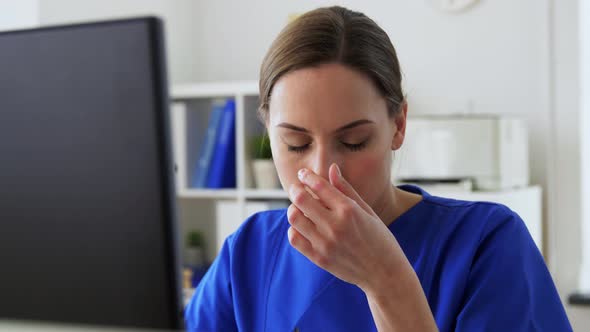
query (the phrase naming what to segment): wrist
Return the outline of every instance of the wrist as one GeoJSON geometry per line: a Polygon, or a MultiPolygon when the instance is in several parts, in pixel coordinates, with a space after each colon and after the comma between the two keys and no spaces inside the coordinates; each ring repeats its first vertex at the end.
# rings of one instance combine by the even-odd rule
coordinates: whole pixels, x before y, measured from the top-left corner
{"type": "Polygon", "coordinates": [[[365,293],[371,311],[379,331],[438,331],[436,324],[420,282],[412,267],[404,268],[389,274],[389,278],[375,279],[379,280],[362,289],[365,293]]]}
{"type": "Polygon", "coordinates": [[[356,285],[368,296],[374,297],[383,296],[387,293],[398,293],[408,289],[406,288],[416,280],[417,282],[417,277],[413,268],[404,256],[402,260],[398,261],[381,262],[367,275],[369,276],[363,283],[356,285]]]}

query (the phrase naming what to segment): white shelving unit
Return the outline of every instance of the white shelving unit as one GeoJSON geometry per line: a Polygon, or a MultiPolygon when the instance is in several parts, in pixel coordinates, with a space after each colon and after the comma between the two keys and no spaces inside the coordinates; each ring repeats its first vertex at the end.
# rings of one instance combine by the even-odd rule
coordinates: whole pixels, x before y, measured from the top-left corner
{"type": "MultiPolygon", "coordinates": [[[[180,212],[181,229],[185,232],[190,229],[199,229],[204,232],[207,243],[207,258],[212,261],[217,253],[222,239],[254,212],[273,207],[263,202],[274,202],[288,206],[288,195],[281,188],[262,190],[254,188],[250,165],[251,157],[248,153],[246,143],[251,137],[264,133],[264,128],[257,118],[258,98],[258,83],[254,81],[238,82],[190,84],[173,86],[171,93],[173,104],[172,108],[173,138],[177,171],[177,194],[180,212]],[[190,181],[207,126],[212,103],[217,98],[235,98],[236,105],[236,189],[197,189],[189,187],[190,181]]],[[[543,248],[543,239],[541,208],[541,187],[534,187],[498,192],[444,192],[423,188],[433,195],[459,199],[498,202],[508,206],[522,217],[538,247],[543,248]]]]}
{"type": "Polygon", "coordinates": [[[247,143],[252,136],[263,134],[264,128],[257,118],[258,98],[258,83],[254,81],[238,82],[190,84],[172,86],[172,102],[171,115],[173,126],[173,138],[177,175],[176,184],[182,230],[197,229],[204,231],[207,244],[207,259],[212,260],[218,252],[221,240],[231,232],[249,216],[258,210],[277,207],[278,204],[288,205],[288,195],[281,188],[260,190],[255,188],[250,165],[251,156],[248,152],[247,143]],[[234,98],[236,103],[236,189],[193,189],[190,185],[205,131],[206,132],[213,101],[222,98],[234,98]],[[219,220],[221,218],[231,218],[232,222],[219,220]],[[264,204],[265,201],[276,205],[264,204]]]}

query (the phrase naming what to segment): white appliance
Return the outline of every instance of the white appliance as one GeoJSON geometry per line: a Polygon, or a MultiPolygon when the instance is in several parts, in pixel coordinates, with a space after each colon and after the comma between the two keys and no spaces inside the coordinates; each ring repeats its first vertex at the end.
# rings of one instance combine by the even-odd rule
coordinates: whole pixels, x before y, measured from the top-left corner
{"type": "Polygon", "coordinates": [[[529,165],[527,129],[524,120],[493,115],[418,115],[409,117],[407,121],[405,139],[401,149],[394,152],[394,161],[392,167],[392,178],[397,182],[420,182],[429,181],[433,182],[472,181],[475,190],[498,190],[523,187],[529,185],[529,165]]]}

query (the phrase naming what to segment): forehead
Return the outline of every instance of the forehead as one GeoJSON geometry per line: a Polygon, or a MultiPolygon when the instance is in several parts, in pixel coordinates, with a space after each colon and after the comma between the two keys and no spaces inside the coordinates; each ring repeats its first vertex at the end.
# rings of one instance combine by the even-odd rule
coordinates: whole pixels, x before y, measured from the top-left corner
{"type": "Polygon", "coordinates": [[[287,122],[297,125],[305,126],[309,129],[314,129],[330,130],[348,122],[360,119],[367,119],[377,122],[387,117],[387,112],[385,100],[380,94],[370,79],[365,75],[355,70],[339,64],[327,64],[317,67],[300,69],[287,74],[279,79],[273,89],[269,104],[270,126],[283,122],[287,122]]]}

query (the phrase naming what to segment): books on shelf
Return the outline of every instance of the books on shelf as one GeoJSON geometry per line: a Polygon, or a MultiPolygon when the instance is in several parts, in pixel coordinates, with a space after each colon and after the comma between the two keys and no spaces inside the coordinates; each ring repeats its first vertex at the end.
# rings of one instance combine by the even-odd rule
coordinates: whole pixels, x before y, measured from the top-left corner
{"type": "Polygon", "coordinates": [[[214,100],[212,104],[212,110],[209,117],[208,126],[204,136],[203,142],[200,148],[198,160],[197,160],[195,173],[192,179],[191,186],[197,188],[205,188],[207,184],[207,175],[209,171],[209,166],[211,162],[214,147],[216,139],[217,130],[223,114],[225,104],[225,100],[214,100]]]}
{"type": "Polygon", "coordinates": [[[208,174],[207,188],[236,188],[236,154],[235,133],[236,105],[234,99],[227,99],[219,126],[214,152],[208,174]]]}
{"type": "Polygon", "coordinates": [[[209,117],[208,126],[201,145],[192,180],[191,186],[195,188],[236,188],[236,164],[235,121],[236,105],[234,99],[221,100],[215,99],[212,104],[212,110],[209,117]]]}

